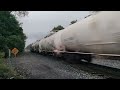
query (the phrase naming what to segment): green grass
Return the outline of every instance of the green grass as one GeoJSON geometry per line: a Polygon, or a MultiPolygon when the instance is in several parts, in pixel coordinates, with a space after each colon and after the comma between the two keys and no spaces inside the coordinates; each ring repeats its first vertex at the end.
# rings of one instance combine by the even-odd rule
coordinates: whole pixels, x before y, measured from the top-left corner
{"type": "Polygon", "coordinates": [[[0,58],[2,58],[6,55],[5,54],[4,52],[0,52],[0,58]]]}
{"type": "Polygon", "coordinates": [[[14,69],[14,68],[9,66],[5,63],[5,59],[3,58],[1,58],[2,57],[0,53],[0,78],[1,79],[23,79],[23,77],[18,74],[14,69]]]}

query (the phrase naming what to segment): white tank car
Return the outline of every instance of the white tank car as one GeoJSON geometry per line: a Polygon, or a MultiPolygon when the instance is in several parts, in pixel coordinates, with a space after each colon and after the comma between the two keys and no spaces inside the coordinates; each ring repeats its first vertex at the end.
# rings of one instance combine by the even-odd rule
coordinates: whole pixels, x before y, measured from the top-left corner
{"type": "Polygon", "coordinates": [[[34,48],[36,53],[37,52],[39,51],[39,41],[38,39],[35,43],[34,48]]]}
{"type": "Polygon", "coordinates": [[[56,34],[55,32],[54,45],[55,49],[54,47],[54,52],[58,53],[56,52],[60,51],[65,51],[65,46],[63,44],[61,40],[61,36],[63,32],[64,34],[64,30],[62,30],[58,31],[56,34]]]}
{"type": "MultiPolygon", "coordinates": [[[[120,54],[120,11],[101,11],[95,15],[90,16],[72,25],[71,25],[63,30],[62,35],[61,33],[61,38],[60,43],[61,41],[63,45],[67,51],[82,52],[89,52],[101,54],[120,54]]],[[[56,40],[57,42],[57,38],[55,38],[56,40]]],[[[60,38],[58,38],[58,42],[59,40],[60,38]]],[[[59,47],[59,43],[57,46],[59,47]]]]}
{"type": "Polygon", "coordinates": [[[39,48],[38,44],[39,46],[39,41],[38,40],[32,44],[32,48],[34,52],[38,52],[39,48]]]}
{"type": "Polygon", "coordinates": [[[39,53],[41,53],[43,49],[42,48],[42,43],[44,39],[41,39],[39,42],[39,53]]]}
{"type": "Polygon", "coordinates": [[[31,53],[32,52],[34,52],[33,46],[33,42],[30,46],[31,53]]]}
{"type": "Polygon", "coordinates": [[[50,36],[42,39],[39,43],[39,52],[46,51],[47,52],[55,50],[54,49],[54,37],[55,35],[54,34],[50,36]]]}
{"type": "Polygon", "coordinates": [[[35,50],[35,43],[33,43],[32,45],[33,53],[35,50]]]}

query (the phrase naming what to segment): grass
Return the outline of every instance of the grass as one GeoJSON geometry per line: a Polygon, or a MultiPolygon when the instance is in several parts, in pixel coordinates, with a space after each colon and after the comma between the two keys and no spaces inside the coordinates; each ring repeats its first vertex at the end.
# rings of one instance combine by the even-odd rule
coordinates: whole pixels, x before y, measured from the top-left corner
{"type": "Polygon", "coordinates": [[[18,74],[14,69],[14,68],[7,65],[7,63],[5,63],[5,59],[3,58],[1,57],[3,57],[1,53],[0,54],[0,79],[23,79],[23,77],[18,74]]]}

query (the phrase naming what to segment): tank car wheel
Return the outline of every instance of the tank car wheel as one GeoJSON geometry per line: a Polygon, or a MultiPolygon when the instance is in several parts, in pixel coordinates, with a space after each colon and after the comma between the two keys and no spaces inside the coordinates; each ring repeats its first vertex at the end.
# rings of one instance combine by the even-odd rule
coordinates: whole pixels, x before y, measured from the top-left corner
{"type": "Polygon", "coordinates": [[[79,55],[72,54],[64,53],[64,57],[62,58],[66,59],[64,60],[72,64],[75,64],[80,63],[81,59],[79,56],[79,55]]]}

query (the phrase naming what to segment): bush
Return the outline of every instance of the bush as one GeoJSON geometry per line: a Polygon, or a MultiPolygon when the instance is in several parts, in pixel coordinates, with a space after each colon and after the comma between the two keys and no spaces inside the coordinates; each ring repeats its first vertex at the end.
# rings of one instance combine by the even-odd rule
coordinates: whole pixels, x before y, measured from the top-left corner
{"type": "Polygon", "coordinates": [[[0,58],[1,58],[5,57],[5,53],[4,52],[0,52],[0,58]]]}
{"type": "Polygon", "coordinates": [[[24,78],[20,76],[13,68],[8,66],[4,61],[5,60],[0,58],[0,79],[22,79],[24,78]]]}

